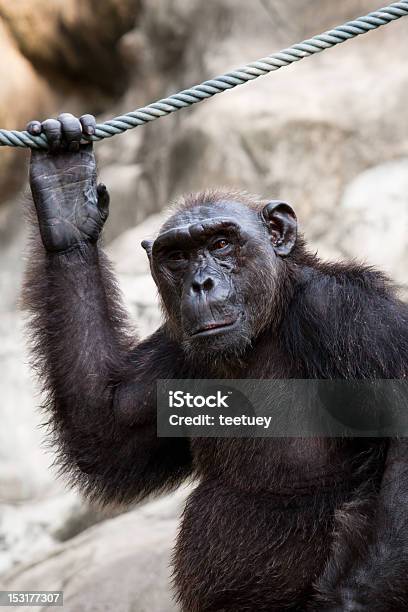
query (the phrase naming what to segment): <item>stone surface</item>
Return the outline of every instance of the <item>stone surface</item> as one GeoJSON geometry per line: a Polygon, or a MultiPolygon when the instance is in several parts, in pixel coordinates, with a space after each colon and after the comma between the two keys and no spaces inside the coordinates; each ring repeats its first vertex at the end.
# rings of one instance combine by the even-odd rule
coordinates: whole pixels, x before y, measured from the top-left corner
{"type": "Polygon", "coordinates": [[[108,245],[107,252],[117,272],[122,275],[136,276],[149,274],[149,265],[147,256],[141,245],[142,240],[149,239],[154,239],[160,227],[168,215],[165,211],[159,214],[155,214],[151,215],[140,224],[124,232],[120,237],[113,241],[108,245]]]}
{"type": "Polygon", "coordinates": [[[27,563],[27,558],[31,558],[44,555],[55,548],[55,539],[54,534],[75,516],[83,512],[80,501],[75,494],[61,494],[56,496],[34,501],[30,504],[15,505],[5,504],[0,505],[0,575],[10,570],[14,565],[27,563]]]}
{"type": "MultiPolygon", "coordinates": [[[[174,494],[144,505],[133,511],[93,527],[62,545],[55,547],[49,555],[26,564],[2,577],[0,585],[3,589],[64,590],[64,611],[69,612],[100,612],[105,609],[117,612],[170,612],[177,610],[170,588],[170,564],[171,550],[176,533],[179,516],[184,505],[186,490],[181,489],[174,494]]],[[[33,612],[42,612],[47,609],[34,607],[33,612]]]]}
{"type": "MultiPolygon", "coordinates": [[[[134,200],[152,211],[160,209],[183,191],[219,185],[242,188],[291,201],[299,211],[302,224],[312,238],[319,237],[322,219],[329,225],[345,184],[366,169],[385,160],[408,154],[408,118],[399,110],[408,96],[408,78],[404,69],[404,59],[408,44],[405,35],[405,23],[401,20],[368,36],[364,36],[269,76],[142,128],[140,148],[132,160],[140,164],[142,181],[135,185],[134,200]]],[[[172,3],[170,11],[167,0],[156,0],[150,3],[142,20],[144,36],[153,31],[151,55],[145,60],[150,72],[154,75],[165,62],[171,47],[172,68],[158,78],[148,78],[146,88],[140,89],[137,82],[128,91],[125,103],[131,108],[234,67],[307,36],[377,7],[374,1],[334,3],[328,7],[327,3],[290,2],[284,4],[270,0],[262,1],[257,9],[251,3],[225,1],[214,6],[203,3],[172,3]]],[[[98,147],[106,157],[110,148],[118,146],[114,138],[98,147]]]]}
{"type": "Polygon", "coordinates": [[[406,155],[408,150],[408,117],[400,112],[400,104],[408,101],[408,77],[402,66],[405,46],[402,40],[403,21],[371,36],[378,39],[374,44],[371,37],[362,38],[264,78],[255,83],[218,97],[176,117],[177,130],[167,122],[159,137],[168,129],[174,135],[166,139],[169,147],[166,166],[160,175],[156,166],[146,165],[145,175],[154,176],[166,193],[165,202],[184,191],[193,191],[209,186],[223,185],[243,188],[268,197],[287,200],[297,209],[304,232],[312,239],[320,236],[323,220],[326,227],[330,226],[345,185],[363,171],[388,159],[406,155]],[[389,57],[394,60],[390,66],[389,57]]]}
{"type": "MultiPolygon", "coordinates": [[[[0,89],[0,127],[7,129],[24,129],[29,118],[52,111],[56,104],[57,96],[46,81],[21,54],[6,26],[0,19],[0,52],[1,56],[0,69],[0,78],[2,85],[0,89]]],[[[0,204],[18,191],[25,178],[25,167],[29,152],[2,146],[0,158],[0,204]]]]}
{"type": "Polygon", "coordinates": [[[101,167],[99,178],[101,182],[105,183],[108,187],[111,200],[110,213],[112,224],[108,223],[105,232],[105,239],[108,241],[119,235],[128,228],[137,225],[151,211],[146,206],[142,198],[135,199],[135,193],[136,189],[140,194],[141,170],[137,164],[127,165],[114,163],[101,167]]]}
{"type": "MultiPolygon", "coordinates": [[[[48,2],[44,0],[20,0],[16,2],[0,0],[0,51],[1,55],[0,76],[2,84],[0,92],[0,127],[7,129],[24,129],[30,119],[42,119],[66,110],[80,114],[84,112],[102,112],[118,95],[122,94],[128,82],[128,74],[138,74],[138,57],[136,53],[129,55],[121,46],[122,37],[135,27],[140,11],[140,0],[110,0],[103,2],[95,0],[68,0],[64,2],[48,2]]],[[[25,178],[25,167],[28,152],[20,149],[2,148],[0,158],[0,205],[9,197],[16,194],[25,178]]]]}
{"type": "Polygon", "coordinates": [[[48,2],[44,0],[21,0],[11,3],[6,0],[0,0],[0,16],[7,25],[23,56],[27,58],[37,70],[48,78],[57,80],[57,85],[65,82],[66,89],[75,82],[76,90],[87,87],[88,91],[95,87],[101,95],[123,91],[124,80],[128,66],[122,60],[118,43],[121,37],[134,27],[140,8],[140,0],[106,0],[102,3],[95,0],[66,0],[62,2],[48,2]]]}
{"type": "Polygon", "coordinates": [[[128,230],[110,244],[107,249],[107,253],[111,260],[123,293],[125,305],[132,318],[138,334],[143,337],[151,333],[160,325],[161,315],[158,303],[156,287],[150,273],[148,259],[145,252],[140,245],[142,240],[154,238],[166,215],[162,213],[149,216],[145,221],[138,226],[128,230]]]}
{"type": "Polygon", "coordinates": [[[52,459],[45,451],[42,444],[44,434],[39,425],[44,420],[34,406],[39,405],[39,395],[33,384],[32,376],[27,365],[27,357],[23,350],[22,321],[15,314],[0,312],[0,334],[1,338],[0,353],[1,377],[1,417],[2,425],[0,431],[0,499],[4,501],[19,502],[43,494],[45,489],[53,486],[54,478],[49,468],[52,459]]]}
{"type": "Polygon", "coordinates": [[[338,217],[343,219],[343,231],[341,236],[337,236],[337,243],[345,257],[358,258],[382,269],[408,290],[407,264],[408,260],[408,157],[385,163],[367,170],[356,178],[345,190],[339,206],[338,217]]]}

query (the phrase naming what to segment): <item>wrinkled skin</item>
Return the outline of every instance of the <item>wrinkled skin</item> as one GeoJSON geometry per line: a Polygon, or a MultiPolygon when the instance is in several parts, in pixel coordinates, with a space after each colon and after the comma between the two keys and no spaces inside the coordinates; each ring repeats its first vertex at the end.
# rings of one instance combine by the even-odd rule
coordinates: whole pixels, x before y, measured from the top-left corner
{"type": "Polygon", "coordinates": [[[46,250],[54,252],[62,252],[76,247],[83,242],[96,242],[108,216],[109,196],[105,186],[96,184],[96,163],[91,143],[81,145],[82,131],[91,136],[95,128],[95,119],[87,114],[81,121],[66,113],[60,116],[60,120],[48,120],[42,123],[32,122],[26,127],[31,134],[37,135],[43,132],[49,140],[50,150],[33,150],[30,165],[30,183],[34,202],[38,217],[41,236],[46,250]]]}
{"type": "Polygon", "coordinates": [[[277,201],[267,203],[261,215],[238,202],[226,200],[218,203],[217,207],[202,205],[190,211],[174,214],[163,227],[155,241],[144,241],[142,245],[148,253],[152,272],[167,311],[174,334],[181,341],[192,357],[195,353],[201,360],[204,354],[220,354],[225,358],[242,353],[250,343],[271,321],[274,299],[272,287],[280,281],[281,266],[278,255],[290,254],[296,239],[296,216],[290,206],[283,202],[277,201]],[[274,264],[267,268],[262,265],[266,256],[274,264]]]}

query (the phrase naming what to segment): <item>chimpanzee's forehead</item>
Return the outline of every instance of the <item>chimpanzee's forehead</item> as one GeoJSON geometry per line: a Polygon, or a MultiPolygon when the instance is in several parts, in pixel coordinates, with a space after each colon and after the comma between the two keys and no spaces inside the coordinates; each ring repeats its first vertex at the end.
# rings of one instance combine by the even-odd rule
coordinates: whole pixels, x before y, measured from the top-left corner
{"type": "Polygon", "coordinates": [[[244,204],[238,201],[228,200],[219,200],[219,201],[208,203],[198,203],[190,208],[178,211],[167,220],[161,228],[160,233],[169,229],[192,224],[209,219],[220,217],[227,217],[235,220],[242,225],[252,225],[257,218],[256,212],[244,204]]]}

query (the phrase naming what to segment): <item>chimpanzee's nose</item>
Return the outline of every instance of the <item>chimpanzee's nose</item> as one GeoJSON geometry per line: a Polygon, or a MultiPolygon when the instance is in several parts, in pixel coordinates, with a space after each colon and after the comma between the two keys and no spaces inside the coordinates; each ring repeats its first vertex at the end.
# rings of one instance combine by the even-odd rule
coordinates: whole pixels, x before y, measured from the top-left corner
{"type": "Polygon", "coordinates": [[[197,294],[202,293],[207,293],[211,291],[215,287],[215,283],[212,277],[205,273],[203,274],[197,274],[192,281],[191,286],[193,292],[197,294]]]}

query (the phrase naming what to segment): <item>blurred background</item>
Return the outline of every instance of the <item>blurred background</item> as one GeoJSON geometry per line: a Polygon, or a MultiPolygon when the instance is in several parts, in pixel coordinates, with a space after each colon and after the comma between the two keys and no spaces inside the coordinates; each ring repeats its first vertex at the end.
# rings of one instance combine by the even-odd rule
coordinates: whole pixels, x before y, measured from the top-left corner
{"type": "MultiPolygon", "coordinates": [[[[393,276],[406,296],[408,255],[408,18],[196,106],[96,145],[101,179],[111,191],[111,213],[105,234],[105,245],[115,265],[126,302],[143,336],[155,329],[160,319],[155,293],[140,240],[155,235],[169,202],[184,192],[217,186],[230,186],[289,201],[295,208],[309,243],[324,258],[356,258],[379,266],[393,276]]],[[[98,114],[98,121],[125,112],[270,53],[379,7],[382,0],[221,0],[212,3],[199,0],[0,0],[0,127],[22,130],[29,119],[44,119],[64,111],[98,114]]],[[[57,479],[51,454],[44,444],[38,407],[42,400],[29,368],[23,328],[24,314],[18,308],[26,233],[22,218],[27,199],[27,150],[2,148],[0,155],[0,586],[4,589],[65,589],[65,609],[70,611],[167,612],[178,609],[171,599],[169,558],[186,489],[128,510],[91,508],[57,479]]]]}

